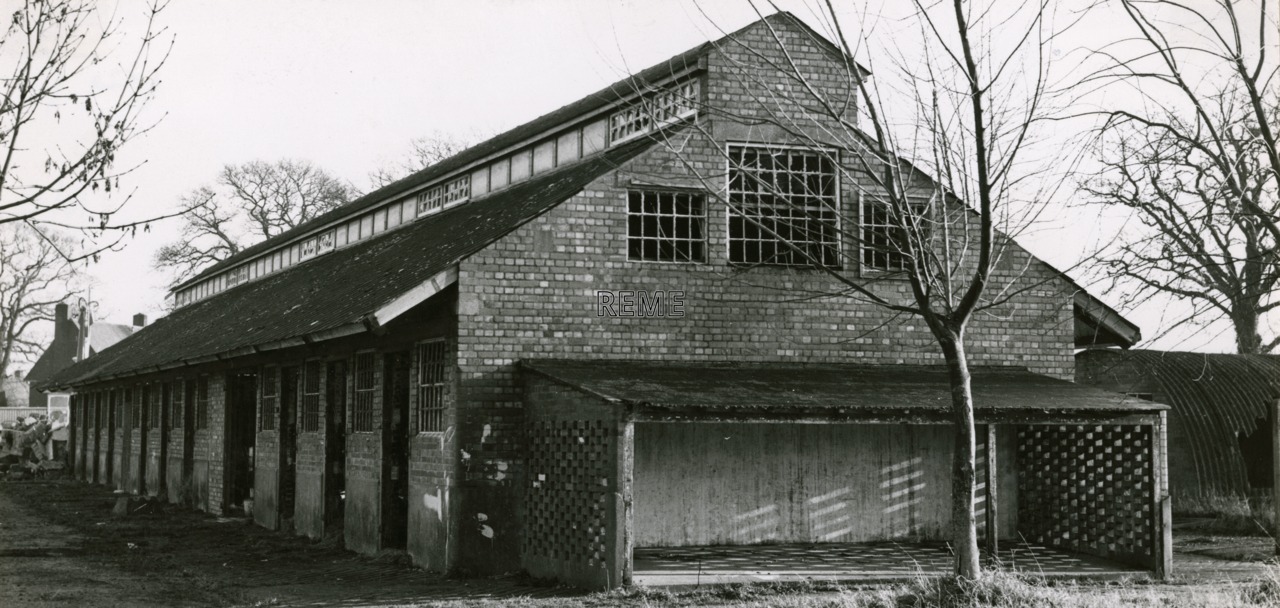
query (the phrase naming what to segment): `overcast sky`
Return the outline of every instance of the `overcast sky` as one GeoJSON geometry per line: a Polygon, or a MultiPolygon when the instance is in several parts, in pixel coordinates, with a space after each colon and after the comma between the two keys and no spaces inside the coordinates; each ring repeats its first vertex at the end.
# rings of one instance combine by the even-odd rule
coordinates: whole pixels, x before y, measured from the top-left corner
{"type": "MultiPolygon", "coordinates": [[[[211,182],[223,164],[284,158],[307,159],[366,190],[370,170],[406,155],[411,138],[439,132],[466,137],[495,134],[575,100],[627,75],[758,18],[745,0],[704,1],[698,4],[668,0],[569,0],[440,2],[272,1],[181,0],[171,2],[161,20],[176,39],[158,93],[150,108],[153,118],[164,116],[152,132],[128,145],[124,160],[145,163],[121,185],[136,192],[128,213],[139,216],[169,211],[184,192],[211,182]]],[[[135,312],[161,315],[168,277],[151,269],[156,248],[177,236],[177,220],[159,224],[91,267],[100,320],[124,322],[135,312]]],[[[1029,249],[1059,267],[1071,267],[1104,233],[1087,213],[1054,211],[1052,222],[1019,239],[1029,249]]],[[[1180,333],[1155,344],[1170,349],[1228,351],[1233,343],[1229,335],[1189,337],[1180,333]]],[[[1159,331],[1161,306],[1153,305],[1129,315],[1150,337],[1159,331]]],[[[779,2],[820,30],[809,1],[779,2]]],[[[135,0],[122,0],[117,14],[136,23],[141,11],[135,0]]],[[[1090,36],[1106,36],[1105,26],[1092,28],[1090,36]]],[[[866,3],[837,3],[865,9],[866,3]]],[[[870,0],[872,13],[881,2],[870,0]]]]}

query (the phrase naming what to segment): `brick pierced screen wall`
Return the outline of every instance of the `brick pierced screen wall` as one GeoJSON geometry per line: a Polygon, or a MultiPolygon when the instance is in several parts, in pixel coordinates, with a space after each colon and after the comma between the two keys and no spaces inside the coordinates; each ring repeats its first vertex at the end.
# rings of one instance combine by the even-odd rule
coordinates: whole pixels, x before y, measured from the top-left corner
{"type": "Polygon", "coordinates": [[[623,584],[625,561],[620,555],[627,545],[616,501],[624,490],[619,475],[621,454],[626,451],[619,443],[620,416],[612,407],[598,399],[541,378],[532,378],[528,384],[529,405],[527,478],[525,482],[525,520],[521,551],[525,565],[534,576],[552,576],[579,586],[601,588],[623,584]]]}
{"type": "Polygon", "coordinates": [[[1151,567],[1157,558],[1153,525],[1154,493],[1157,483],[1153,460],[1152,426],[1134,425],[1080,426],[1029,426],[1020,426],[1017,435],[1018,487],[1019,502],[1018,513],[1019,531],[1029,542],[1067,549],[1151,567]]]}

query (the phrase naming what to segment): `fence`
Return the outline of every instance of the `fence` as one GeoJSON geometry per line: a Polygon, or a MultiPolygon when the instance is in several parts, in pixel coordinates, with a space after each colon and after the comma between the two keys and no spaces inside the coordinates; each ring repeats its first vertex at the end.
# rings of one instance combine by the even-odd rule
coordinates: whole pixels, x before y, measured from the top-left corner
{"type": "Polygon", "coordinates": [[[49,415],[49,409],[41,407],[6,407],[0,409],[0,423],[7,423],[26,418],[30,416],[49,415]]]}

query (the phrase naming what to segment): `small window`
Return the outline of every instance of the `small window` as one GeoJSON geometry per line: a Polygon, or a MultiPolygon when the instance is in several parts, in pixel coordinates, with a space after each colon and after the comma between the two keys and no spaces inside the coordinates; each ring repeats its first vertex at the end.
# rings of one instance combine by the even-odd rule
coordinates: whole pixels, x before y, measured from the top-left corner
{"type": "Polygon", "coordinates": [[[185,389],[184,382],[180,380],[170,383],[170,414],[169,419],[171,429],[182,429],[185,404],[185,389]]]}
{"type": "MultiPolygon", "coordinates": [[[[861,264],[864,269],[891,272],[905,271],[911,263],[904,249],[905,232],[899,219],[892,216],[889,205],[878,201],[869,201],[864,197],[861,212],[861,230],[860,234],[861,264]]],[[[913,204],[913,214],[924,214],[927,207],[923,204],[913,204]]]]}
{"type": "Polygon", "coordinates": [[[302,423],[302,432],[320,432],[320,389],[321,363],[317,361],[309,361],[304,365],[303,376],[302,423]]]}
{"type": "Polygon", "coordinates": [[[705,262],[705,199],[702,195],[691,193],[659,192],[632,192],[628,195],[628,260],[666,262],[705,262]]]}
{"type": "Polygon", "coordinates": [[[358,432],[368,432],[374,430],[374,397],[376,377],[374,368],[375,358],[373,353],[362,353],[356,355],[354,365],[354,380],[353,431],[358,432]]]}
{"type": "Polygon", "coordinates": [[[270,367],[263,369],[261,380],[261,407],[260,430],[267,431],[277,430],[277,422],[279,418],[278,379],[278,368],[270,367]]]}
{"type": "MultiPolygon", "coordinates": [[[[140,429],[141,427],[143,404],[142,400],[134,401],[134,394],[132,390],[127,389],[125,399],[130,411],[130,429],[140,429]]],[[[139,390],[145,392],[145,388],[139,390]]]]}
{"type": "Polygon", "coordinates": [[[745,265],[774,265],[839,267],[838,182],[835,163],[831,153],[807,149],[777,148],[738,145],[729,147],[729,241],[729,263],[745,265]]]}
{"type": "Polygon", "coordinates": [[[419,344],[417,350],[417,406],[418,432],[438,432],[444,429],[446,371],[446,342],[442,339],[436,339],[419,344]]]}
{"type": "Polygon", "coordinates": [[[208,429],[209,425],[209,380],[208,376],[201,376],[198,380],[196,388],[196,400],[195,404],[196,428],[198,430],[208,429]]]}
{"type": "Polygon", "coordinates": [[[157,384],[149,387],[147,391],[150,403],[148,424],[150,429],[157,430],[162,428],[162,411],[164,392],[163,385],[157,384]]]}

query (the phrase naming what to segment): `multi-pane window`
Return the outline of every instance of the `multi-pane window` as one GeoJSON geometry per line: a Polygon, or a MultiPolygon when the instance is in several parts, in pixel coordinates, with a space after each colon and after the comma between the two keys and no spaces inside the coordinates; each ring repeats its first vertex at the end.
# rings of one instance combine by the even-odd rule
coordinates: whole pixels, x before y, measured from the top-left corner
{"type": "Polygon", "coordinates": [[[302,432],[320,432],[320,417],[321,361],[307,361],[303,368],[302,415],[302,432]]]}
{"type": "Polygon", "coordinates": [[[207,429],[209,425],[209,378],[206,376],[202,376],[197,380],[195,405],[196,427],[197,430],[207,429]]]}
{"type": "Polygon", "coordinates": [[[373,353],[361,353],[356,355],[354,365],[354,396],[352,425],[355,432],[366,432],[374,430],[374,424],[375,358],[373,353]]]}
{"type": "Polygon", "coordinates": [[[832,153],[808,149],[780,148],[734,145],[729,147],[729,256],[731,264],[768,265],[839,266],[838,182],[835,162],[832,153]]]}
{"type": "Polygon", "coordinates": [[[417,432],[436,432],[444,430],[446,371],[446,341],[441,339],[419,343],[417,350],[417,432]]]}
{"type": "Polygon", "coordinates": [[[864,199],[861,211],[861,265],[866,269],[892,272],[905,270],[908,265],[908,257],[903,253],[904,247],[903,241],[905,235],[900,218],[893,217],[889,206],[882,202],[868,200],[864,199]]]}
{"type": "Polygon", "coordinates": [[[705,197],[696,193],[633,191],[628,195],[628,260],[675,262],[705,262],[705,197]]]}
{"type": "Polygon", "coordinates": [[[696,112],[699,98],[699,80],[691,79],[670,87],[656,94],[641,100],[615,112],[610,118],[610,141],[616,143],[648,132],[696,112]]]}
{"type": "Polygon", "coordinates": [[[149,401],[148,416],[148,425],[150,429],[157,430],[162,428],[162,421],[161,412],[163,392],[162,385],[157,384],[148,387],[145,393],[149,401]]]}
{"type": "Polygon", "coordinates": [[[267,431],[276,430],[279,416],[278,409],[278,369],[273,367],[263,369],[261,380],[261,407],[260,430],[267,431]]]}
{"type": "Polygon", "coordinates": [[[185,389],[184,382],[180,380],[171,383],[170,388],[170,427],[174,429],[179,429],[183,427],[183,421],[185,405],[185,389]]]}
{"type": "MultiPolygon", "coordinates": [[[[134,400],[134,394],[132,390],[126,388],[125,395],[125,400],[128,405],[130,416],[130,429],[139,429],[141,426],[142,412],[142,402],[134,400]]],[[[140,391],[146,391],[143,387],[140,391]]]]}

